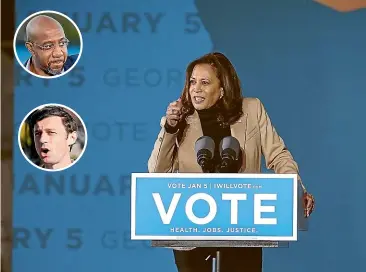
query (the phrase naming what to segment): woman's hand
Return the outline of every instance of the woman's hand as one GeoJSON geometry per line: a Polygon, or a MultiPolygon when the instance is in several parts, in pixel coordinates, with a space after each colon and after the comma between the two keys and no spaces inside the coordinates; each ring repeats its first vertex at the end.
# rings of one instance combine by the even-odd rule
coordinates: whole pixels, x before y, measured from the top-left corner
{"type": "Polygon", "coordinates": [[[182,104],[181,99],[179,99],[175,101],[169,104],[169,105],[166,112],[166,120],[169,126],[174,127],[176,127],[180,120],[181,120],[182,114],[182,104]]]}
{"type": "Polygon", "coordinates": [[[315,206],[315,200],[313,196],[309,193],[305,192],[303,195],[303,199],[304,215],[306,218],[310,216],[310,215],[313,211],[315,206]]]}

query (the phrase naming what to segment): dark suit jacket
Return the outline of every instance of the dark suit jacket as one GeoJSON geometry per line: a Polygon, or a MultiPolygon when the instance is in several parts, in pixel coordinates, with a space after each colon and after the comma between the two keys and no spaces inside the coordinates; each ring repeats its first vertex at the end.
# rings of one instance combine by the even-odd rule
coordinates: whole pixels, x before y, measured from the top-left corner
{"type": "Polygon", "coordinates": [[[76,54],[68,56],[64,65],[64,68],[65,72],[71,68],[74,64],[78,58],[79,54],[76,54]]]}

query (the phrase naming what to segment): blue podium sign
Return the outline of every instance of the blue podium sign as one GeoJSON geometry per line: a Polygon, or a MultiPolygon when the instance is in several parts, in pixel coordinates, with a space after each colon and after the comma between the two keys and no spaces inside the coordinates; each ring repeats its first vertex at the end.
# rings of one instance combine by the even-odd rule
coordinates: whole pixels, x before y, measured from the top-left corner
{"type": "Polygon", "coordinates": [[[297,241],[297,175],[291,174],[221,174],[163,173],[133,173],[131,188],[131,239],[136,240],[255,240],[278,241],[297,241]]]}

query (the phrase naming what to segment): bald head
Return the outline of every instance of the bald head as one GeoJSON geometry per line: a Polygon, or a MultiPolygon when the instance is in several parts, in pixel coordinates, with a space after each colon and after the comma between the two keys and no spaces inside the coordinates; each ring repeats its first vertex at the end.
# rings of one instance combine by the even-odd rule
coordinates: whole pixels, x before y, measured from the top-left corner
{"type": "Polygon", "coordinates": [[[46,37],[55,32],[57,32],[63,35],[64,35],[64,32],[62,27],[60,23],[56,20],[51,17],[44,15],[40,15],[35,17],[30,20],[26,27],[26,41],[33,41],[46,38],[46,37]]]}
{"type": "Polygon", "coordinates": [[[30,20],[26,27],[26,39],[25,45],[30,53],[32,59],[28,62],[29,68],[32,72],[40,75],[49,76],[57,75],[61,73],[68,56],[68,49],[67,51],[68,42],[63,29],[60,23],[51,17],[43,15],[39,15],[30,20]]]}

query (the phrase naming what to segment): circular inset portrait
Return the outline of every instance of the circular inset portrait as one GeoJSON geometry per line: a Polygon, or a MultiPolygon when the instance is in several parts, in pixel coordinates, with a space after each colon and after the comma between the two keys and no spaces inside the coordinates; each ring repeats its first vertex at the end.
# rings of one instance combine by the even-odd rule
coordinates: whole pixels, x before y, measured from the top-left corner
{"type": "Polygon", "coordinates": [[[24,19],[17,29],[14,38],[13,46],[15,55],[18,62],[25,71],[37,77],[47,79],[59,77],[66,74],[73,69],[81,57],[83,45],[81,33],[77,25],[67,16],[61,13],[53,11],[42,11],[33,14],[24,19]]]}
{"type": "Polygon", "coordinates": [[[47,104],[38,107],[27,114],[20,126],[18,134],[18,141],[20,149],[23,155],[29,163],[38,168],[47,171],[61,171],[66,169],[77,163],[83,155],[87,145],[87,131],[84,123],[80,116],[73,110],[63,105],[57,104],[47,104]]]}

